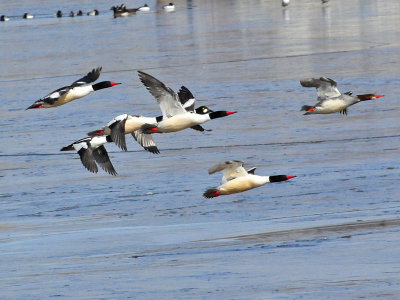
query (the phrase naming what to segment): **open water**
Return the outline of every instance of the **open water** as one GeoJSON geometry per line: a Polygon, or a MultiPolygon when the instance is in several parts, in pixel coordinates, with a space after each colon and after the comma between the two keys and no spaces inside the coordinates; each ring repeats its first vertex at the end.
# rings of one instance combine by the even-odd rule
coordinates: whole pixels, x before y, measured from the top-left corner
{"type": "MultiPolygon", "coordinates": [[[[110,1],[17,1],[0,2],[0,14],[11,15],[11,21],[0,23],[0,275],[0,299],[288,299],[400,299],[400,171],[399,164],[400,62],[400,3],[396,0],[332,0],[325,6],[317,0],[295,0],[284,10],[278,0],[251,1],[229,0],[175,1],[176,12],[166,14],[160,8],[169,1],[147,1],[153,12],[114,19],[109,7],[121,4],[110,1]],[[215,110],[236,110],[238,114],[206,123],[204,127],[213,131],[202,133],[191,130],[154,136],[162,154],[156,156],[141,149],[131,137],[127,136],[128,152],[122,152],[112,143],[106,147],[119,176],[114,177],[102,172],[91,174],[83,167],[76,153],[63,153],[60,149],[123,113],[155,116],[161,114],[158,105],[138,79],[137,70],[144,70],[177,91],[183,84],[192,91],[200,104],[215,110]],[[207,169],[218,162],[231,159],[245,160],[247,167],[257,166],[257,174],[267,175],[286,174],[299,176],[289,181],[268,185],[240,194],[209,199],[201,197],[205,189],[219,185],[221,174],[208,175],[207,169]],[[337,114],[304,116],[299,110],[303,104],[316,104],[316,91],[299,86],[299,79],[320,76],[333,77],[342,92],[385,94],[384,98],[350,107],[348,116],[337,114]],[[68,85],[97,66],[104,67],[100,79],[122,82],[119,86],[102,90],[58,108],[25,111],[33,102],[56,88],[68,85]],[[95,17],[55,18],[56,11],[88,11],[96,8],[101,13],[95,17]],[[21,19],[25,11],[37,15],[31,20],[21,19]]],[[[128,8],[145,4],[129,2],[128,8]]]]}

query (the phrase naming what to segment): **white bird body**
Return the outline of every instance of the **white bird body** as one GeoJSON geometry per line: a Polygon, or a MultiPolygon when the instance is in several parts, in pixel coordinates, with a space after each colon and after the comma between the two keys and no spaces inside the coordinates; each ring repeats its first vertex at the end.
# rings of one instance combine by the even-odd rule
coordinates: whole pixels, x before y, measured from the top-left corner
{"type": "Polygon", "coordinates": [[[259,187],[267,183],[285,181],[296,176],[281,175],[269,176],[264,176],[254,175],[255,168],[246,171],[243,167],[244,161],[231,160],[233,161],[226,161],[218,164],[209,169],[208,172],[210,174],[221,171],[223,172],[222,182],[221,185],[216,188],[208,189],[203,195],[204,197],[209,198],[217,197],[221,195],[228,195],[242,192],[259,187]]]}
{"type": "Polygon", "coordinates": [[[220,192],[221,195],[227,195],[231,194],[238,193],[259,187],[267,183],[269,183],[269,176],[260,176],[251,174],[247,174],[247,175],[239,177],[236,178],[226,182],[221,185],[217,188],[220,192]]]}
{"type": "Polygon", "coordinates": [[[175,115],[162,121],[157,124],[157,130],[154,132],[160,132],[164,133],[175,132],[190,128],[197,125],[202,124],[210,120],[210,116],[207,114],[201,115],[196,113],[190,112],[186,112],[179,114],[175,115]]]}
{"type": "Polygon", "coordinates": [[[317,97],[319,102],[313,106],[304,105],[301,110],[306,111],[305,115],[312,114],[329,114],[339,112],[347,115],[347,108],[361,101],[373,100],[385,96],[383,95],[369,94],[365,94],[361,95],[351,96],[352,92],[342,93],[337,89],[337,83],[332,79],[324,77],[318,78],[308,78],[300,80],[301,85],[304,87],[313,87],[317,89],[317,97]]]}
{"type": "Polygon", "coordinates": [[[213,119],[227,116],[236,112],[222,111],[215,112],[203,106],[195,110],[194,109],[195,100],[192,94],[183,86],[178,94],[159,80],[152,76],[142,71],[138,71],[140,79],[147,89],[154,97],[157,101],[160,107],[162,114],[162,120],[157,124],[148,124],[144,126],[143,131],[147,133],[156,132],[161,133],[176,132],[202,124],[212,119],[213,119]]]}
{"type": "Polygon", "coordinates": [[[94,84],[90,84],[98,79],[102,68],[93,69],[93,70],[83,77],[77,80],[70,85],[62,87],[52,92],[38,100],[33,103],[28,109],[46,108],[55,107],[63,105],[72,101],[86,96],[94,91],[110,87],[121,84],[109,81],[105,81],[94,84]]]}

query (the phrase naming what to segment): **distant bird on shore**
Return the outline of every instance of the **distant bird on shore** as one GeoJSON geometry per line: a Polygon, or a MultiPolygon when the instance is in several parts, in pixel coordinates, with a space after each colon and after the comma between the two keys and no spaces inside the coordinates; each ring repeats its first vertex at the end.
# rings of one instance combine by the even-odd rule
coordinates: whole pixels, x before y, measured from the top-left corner
{"type": "Polygon", "coordinates": [[[206,190],[203,195],[206,198],[211,198],[223,195],[228,195],[242,192],[259,187],[268,183],[280,182],[288,180],[297,176],[280,175],[268,176],[260,176],[254,174],[256,167],[246,171],[243,166],[245,162],[236,160],[231,160],[220,163],[212,167],[207,172],[211,174],[221,171],[223,171],[222,181],[220,186],[206,190]]]}
{"type": "Polygon", "coordinates": [[[90,85],[88,84],[95,81],[99,78],[102,67],[98,67],[100,68],[94,69],[85,76],[74,82],[71,85],[60,88],[52,92],[47,95],[36,101],[29,107],[26,109],[48,108],[63,105],[74,100],[81,98],[95,91],[102,89],[110,87],[121,84],[109,81],[103,81],[96,84],[90,85]]]}
{"type": "Polygon", "coordinates": [[[289,5],[290,4],[290,0],[282,0],[282,7],[285,7],[289,5]]]}
{"type": "Polygon", "coordinates": [[[303,87],[314,87],[317,89],[318,99],[319,102],[313,106],[306,105],[302,106],[301,110],[306,111],[305,115],[314,114],[328,114],[333,113],[340,112],[347,115],[347,108],[361,101],[373,100],[385,96],[383,95],[371,94],[367,94],[352,96],[352,92],[348,92],[343,94],[337,89],[337,82],[332,79],[324,77],[318,78],[310,78],[302,79],[300,82],[303,87]]]}
{"type": "Polygon", "coordinates": [[[115,176],[117,173],[114,168],[110,160],[104,144],[112,141],[111,136],[97,136],[95,137],[87,137],[74,142],[67,146],[61,148],[60,151],[72,151],[74,150],[78,152],[81,161],[85,168],[91,172],[95,173],[99,172],[96,163],[105,171],[110,174],[115,176]]]}
{"type": "Polygon", "coordinates": [[[24,19],[30,19],[34,18],[34,15],[33,15],[29,13],[25,13],[23,16],[24,19]]]}

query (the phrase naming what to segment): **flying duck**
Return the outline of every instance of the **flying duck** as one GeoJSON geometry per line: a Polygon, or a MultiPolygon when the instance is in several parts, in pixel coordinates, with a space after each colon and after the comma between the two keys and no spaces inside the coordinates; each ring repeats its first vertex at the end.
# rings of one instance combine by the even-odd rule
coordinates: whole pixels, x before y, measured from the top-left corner
{"type": "Polygon", "coordinates": [[[142,129],[144,133],[154,133],[156,132],[161,133],[176,132],[199,125],[213,119],[224,117],[235,113],[237,112],[223,111],[213,111],[204,106],[194,111],[187,111],[182,104],[177,93],[160,81],[152,76],[142,71],[138,71],[140,79],[150,93],[154,96],[158,103],[162,112],[162,120],[157,123],[143,125],[142,129]]]}
{"type": "Polygon", "coordinates": [[[110,87],[121,84],[109,81],[103,81],[92,85],[88,84],[95,81],[99,78],[102,67],[94,69],[85,76],[74,82],[71,85],[60,88],[52,92],[40,99],[35,102],[29,107],[26,109],[48,108],[63,105],[74,100],[81,98],[95,91],[102,89],[110,87]]]}
{"type": "Polygon", "coordinates": [[[256,168],[251,169],[246,171],[243,166],[244,162],[236,160],[230,160],[218,164],[212,167],[208,170],[208,174],[212,174],[223,170],[223,175],[221,185],[216,188],[207,189],[203,195],[206,198],[210,198],[237,193],[244,192],[244,191],[259,187],[267,183],[271,183],[285,181],[292,178],[297,176],[280,175],[268,176],[263,176],[255,175],[254,172],[256,168]]]}
{"type": "Polygon", "coordinates": [[[332,79],[324,77],[318,78],[308,78],[300,80],[301,85],[304,87],[315,87],[317,90],[318,100],[319,102],[313,106],[306,105],[302,106],[301,110],[306,111],[305,115],[314,114],[327,114],[339,112],[347,115],[347,108],[361,101],[373,100],[385,96],[383,95],[371,94],[367,94],[352,96],[352,92],[347,92],[342,94],[337,88],[337,82],[332,79]]]}
{"type": "Polygon", "coordinates": [[[94,137],[87,137],[74,142],[67,146],[61,148],[60,151],[77,151],[80,157],[81,162],[86,169],[93,173],[97,173],[98,169],[97,164],[105,171],[110,174],[115,176],[117,173],[114,168],[110,160],[104,144],[108,142],[112,142],[112,138],[109,136],[96,136],[94,137]]]}

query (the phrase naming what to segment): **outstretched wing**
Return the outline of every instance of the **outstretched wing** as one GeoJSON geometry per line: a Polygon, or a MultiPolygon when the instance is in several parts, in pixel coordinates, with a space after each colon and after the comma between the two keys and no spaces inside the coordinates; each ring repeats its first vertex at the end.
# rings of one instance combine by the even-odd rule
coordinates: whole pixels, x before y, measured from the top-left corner
{"type": "Polygon", "coordinates": [[[99,67],[95,69],[94,69],[88,73],[88,74],[72,83],[71,86],[78,86],[91,83],[95,81],[99,78],[102,68],[103,67],[99,67]]]}
{"type": "Polygon", "coordinates": [[[141,130],[137,130],[133,132],[132,135],[135,139],[145,150],[155,154],[159,154],[160,153],[153,139],[153,138],[152,134],[146,134],[141,130]]]}
{"type": "Polygon", "coordinates": [[[97,148],[92,150],[93,156],[95,160],[100,166],[103,170],[112,175],[117,175],[117,173],[114,168],[109,158],[108,154],[104,145],[102,145],[97,148]]]}
{"type": "Polygon", "coordinates": [[[216,165],[212,167],[208,170],[209,174],[212,174],[216,172],[223,171],[222,183],[226,183],[226,182],[236,178],[248,175],[248,173],[243,167],[244,161],[232,160],[230,161],[226,161],[216,165]]]}
{"type": "Polygon", "coordinates": [[[125,135],[125,125],[128,115],[122,115],[126,117],[119,119],[116,118],[110,125],[108,125],[111,131],[110,135],[112,139],[118,147],[125,151],[127,151],[125,135]]]}
{"type": "Polygon", "coordinates": [[[181,103],[183,107],[184,108],[189,112],[194,112],[194,109],[196,100],[191,92],[184,86],[182,86],[180,90],[178,92],[178,96],[181,103]]]}
{"type": "Polygon", "coordinates": [[[323,101],[327,99],[340,96],[341,94],[337,88],[337,82],[332,79],[324,77],[319,77],[321,78],[308,78],[300,80],[301,85],[304,87],[315,87],[317,90],[318,99],[319,101],[323,101]]]}
{"type": "Polygon", "coordinates": [[[81,148],[78,152],[81,161],[84,167],[88,170],[93,173],[97,173],[98,172],[98,168],[96,164],[95,160],[93,156],[92,149],[90,148],[81,148]]]}
{"type": "Polygon", "coordinates": [[[140,79],[147,89],[156,99],[159,105],[163,115],[163,118],[166,119],[178,114],[186,113],[186,111],[181,104],[178,96],[173,90],[157,79],[150,75],[142,71],[138,71],[140,79]]]}

